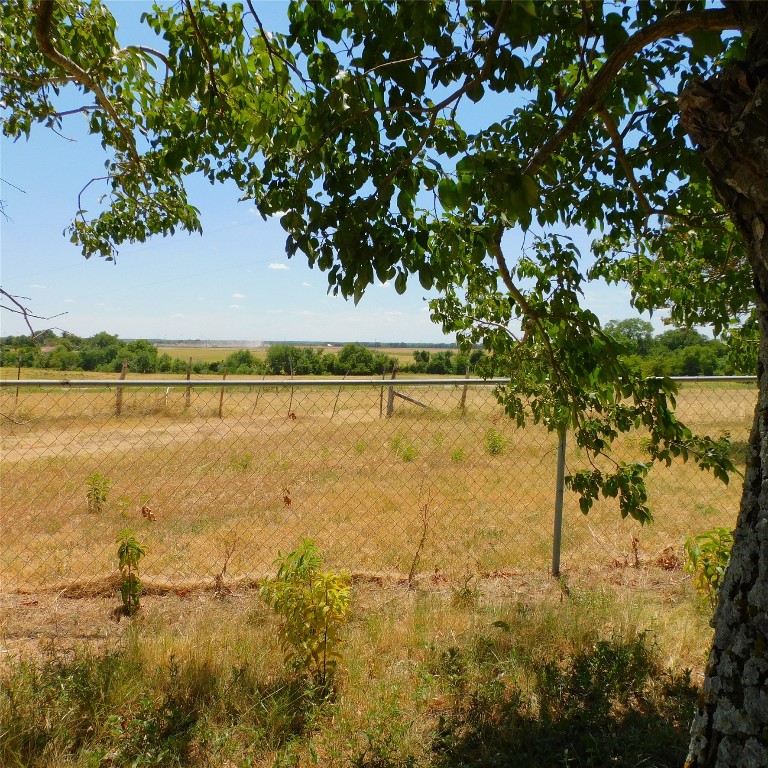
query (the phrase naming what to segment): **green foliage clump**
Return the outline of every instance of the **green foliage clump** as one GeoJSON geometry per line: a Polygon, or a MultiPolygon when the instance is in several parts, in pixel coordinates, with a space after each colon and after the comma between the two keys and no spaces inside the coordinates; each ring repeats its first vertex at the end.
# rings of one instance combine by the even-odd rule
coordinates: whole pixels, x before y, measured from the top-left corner
{"type": "Polygon", "coordinates": [[[505,447],[505,440],[503,435],[499,431],[494,428],[490,428],[486,433],[484,439],[485,452],[494,456],[503,454],[505,447]]]}
{"type": "Polygon", "coordinates": [[[685,545],[686,559],[685,570],[693,576],[694,585],[699,593],[708,598],[712,608],[716,606],[720,587],[730,560],[733,538],[733,532],[726,528],[718,528],[687,539],[685,545]]]}
{"type": "Polygon", "coordinates": [[[558,660],[540,658],[537,649],[518,644],[509,624],[499,621],[495,625],[503,630],[502,637],[481,639],[472,647],[456,646],[434,652],[429,672],[442,682],[449,703],[441,715],[431,747],[443,765],[482,768],[499,765],[512,765],[527,768],[554,766],[652,765],[667,768],[681,764],[686,754],[686,727],[693,710],[696,693],[688,672],[677,674],[664,672],[659,663],[657,650],[645,633],[596,641],[564,652],[558,660]]]}
{"type": "Polygon", "coordinates": [[[121,578],[121,611],[123,615],[130,616],[136,613],[140,607],[140,598],[142,591],[142,584],[138,574],[139,562],[146,554],[146,550],[137,541],[132,531],[125,530],[118,540],[118,561],[121,578]]]}
{"type": "Polygon", "coordinates": [[[418,451],[415,446],[408,442],[402,434],[397,434],[390,440],[390,447],[395,454],[405,462],[409,463],[415,460],[418,456],[418,451]]]}
{"type": "Polygon", "coordinates": [[[86,479],[86,498],[88,511],[94,513],[98,513],[102,511],[107,501],[109,491],[111,487],[111,480],[107,477],[100,473],[96,472],[89,475],[86,479]]]}
{"type": "Polygon", "coordinates": [[[251,467],[254,457],[253,453],[246,450],[239,454],[232,454],[230,458],[230,466],[234,472],[246,472],[251,467]]]}
{"type": "Polygon", "coordinates": [[[314,543],[305,539],[296,550],[278,559],[279,567],[276,576],[265,579],[260,588],[260,595],[282,620],[279,635],[286,662],[291,662],[310,673],[318,685],[325,688],[331,683],[342,656],[341,652],[342,640],[341,631],[348,617],[351,588],[351,578],[347,572],[321,571],[322,559],[314,543]]]}

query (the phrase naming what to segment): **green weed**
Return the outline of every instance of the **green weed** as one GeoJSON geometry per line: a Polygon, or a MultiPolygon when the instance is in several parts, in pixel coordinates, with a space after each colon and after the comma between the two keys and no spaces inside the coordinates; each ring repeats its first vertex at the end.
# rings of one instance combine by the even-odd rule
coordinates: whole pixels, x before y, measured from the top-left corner
{"type": "Polygon", "coordinates": [[[397,434],[390,442],[390,446],[393,452],[405,462],[413,462],[418,456],[418,450],[401,434],[397,434]]]}
{"type": "Polygon", "coordinates": [[[134,614],[140,609],[140,598],[142,590],[142,584],[138,574],[139,562],[145,555],[145,550],[137,541],[132,531],[128,530],[122,532],[120,537],[117,541],[118,545],[118,561],[121,577],[121,587],[122,615],[129,616],[134,614]]]}
{"type": "Polygon", "coordinates": [[[94,513],[98,513],[102,511],[107,501],[109,492],[111,485],[111,480],[100,473],[96,472],[89,475],[86,479],[86,498],[88,511],[94,513]]]}
{"type": "Polygon", "coordinates": [[[490,428],[485,434],[484,439],[484,447],[487,454],[495,456],[503,454],[505,447],[505,440],[503,435],[499,431],[494,428],[490,428]]]}
{"type": "Polygon", "coordinates": [[[244,451],[239,454],[232,454],[230,458],[230,466],[233,471],[240,472],[246,472],[252,465],[254,457],[253,453],[249,451],[244,451]]]}
{"type": "Polygon", "coordinates": [[[700,594],[707,597],[712,607],[716,606],[720,587],[730,560],[731,551],[733,543],[733,534],[731,530],[726,528],[717,528],[687,539],[685,544],[686,562],[684,567],[687,573],[692,574],[695,587],[700,594]]]}

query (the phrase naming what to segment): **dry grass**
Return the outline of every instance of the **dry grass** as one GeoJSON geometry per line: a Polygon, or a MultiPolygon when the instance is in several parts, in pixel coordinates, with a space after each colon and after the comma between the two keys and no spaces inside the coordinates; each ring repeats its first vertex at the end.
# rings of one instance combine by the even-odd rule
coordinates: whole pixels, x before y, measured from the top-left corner
{"type": "MultiPolygon", "coordinates": [[[[555,442],[543,428],[516,429],[503,415],[489,388],[470,389],[465,413],[458,410],[461,388],[439,386],[407,391],[433,407],[426,410],[398,401],[393,419],[380,418],[380,388],[266,389],[244,387],[226,391],[219,419],[220,392],[216,388],[193,391],[190,409],[184,407],[184,387],[167,391],[163,388],[125,389],[122,416],[114,416],[115,390],[22,390],[17,406],[13,389],[0,391],[2,422],[2,524],[5,545],[0,556],[0,591],[59,587],[107,578],[115,573],[116,537],[128,527],[149,550],[142,567],[146,583],[209,584],[222,569],[229,547],[236,545],[226,571],[231,582],[254,580],[269,571],[278,551],[291,550],[302,537],[313,537],[330,564],[360,573],[423,574],[456,579],[467,573],[545,571],[549,565],[554,487],[555,442]],[[101,513],[88,513],[85,501],[86,478],[95,471],[112,479],[109,499],[101,513]],[[496,457],[485,452],[485,435],[492,427],[503,436],[505,451],[496,457]],[[140,515],[144,505],[151,507],[155,520],[140,515]]],[[[613,502],[599,503],[585,519],[572,496],[567,498],[562,561],[571,568],[632,567],[636,551],[641,564],[678,565],[685,535],[733,522],[740,494],[738,477],[727,488],[690,464],[677,463],[654,472],[650,481],[656,524],[643,528],[621,519],[613,502]]],[[[686,387],[679,397],[679,412],[693,427],[715,435],[727,430],[736,441],[746,439],[755,390],[747,388],[686,387]]],[[[642,457],[639,436],[629,435],[616,448],[626,458],[642,457]]],[[[569,446],[568,471],[581,467],[585,459],[569,446]]]]}
{"type": "MultiPolygon", "coordinates": [[[[147,598],[135,619],[114,624],[108,600],[41,600],[34,616],[49,615],[26,631],[43,639],[36,648],[11,646],[11,656],[36,660],[40,673],[6,657],[0,701],[0,753],[10,766],[85,766],[107,761],[114,765],[258,766],[301,765],[434,768],[489,765],[476,752],[467,763],[460,742],[441,742],[450,723],[458,737],[484,721],[484,746],[503,750],[515,736],[504,723],[538,731],[541,744],[574,743],[589,721],[619,741],[601,737],[595,764],[640,764],[631,758],[660,752],[654,766],[675,766],[687,740],[687,723],[694,691],[683,683],[686,667],[699,678],[710,637],[705,615],[697,611],[684,584],[667,584],[663,591],[645,591],[573,577],[567,590],[550,578],[498,578],[481,579],[471,602],[456,604],[456,590],[443,583],[408,589],[407,585],[355,581],[351,619],[345,631],[344,662],[332,701],[318,701],[284,665],[277,645],[275,620],[253,591],[237,591],[220,600],[210,592],[147,598]],[[616,703],[608,713],[578,709],[572,725],[566,698],[555,711],[555,722],[524,724],[531,714],[516,698],[558,694],[542,687],[541,667],[556,660],[562,667],[582,655],[596,663],[600,646],[609,653],[600,663],[618,664],[628,651],[646,649],[649,677],[634,683],[643,697],[634,700],[633,725],[628,728],[616,703]],[[515,708],[504,721],[492,709],[506,701],[515,708]],[[667,675],[680,681],[677,689],[663,687],[667,675]],[[672,734],[674,748],[657,743],[672,734]],[[45,700],[45,717],[37,710],[37,700],[45,700]]],[[[522,758],[520,766],[549,765],[555,762],[522,758]]]]}

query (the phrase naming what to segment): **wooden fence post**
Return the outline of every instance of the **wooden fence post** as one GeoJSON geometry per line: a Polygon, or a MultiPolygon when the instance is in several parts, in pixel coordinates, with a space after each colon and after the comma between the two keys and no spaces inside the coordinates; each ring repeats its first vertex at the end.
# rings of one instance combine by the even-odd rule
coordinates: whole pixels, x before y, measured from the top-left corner
{"type": "MultiPolygon", "coordinates": [[[[463,387],[460,404],[460,409],[463,415],[466,410],[466,400],[468,388],[467,383],[463,387]]],[[[468,363],[465,375],[465,379],[468,379],[470,375],[470,367],[468,363]]]]}
{"type": "MultiPolygon", "coordinates": [[[[17,381],[19,381],[21,377],[20,375],[21,373],[22,355],[20,351],[18,355],[17,376],[17,381]]],[[[17,385],[15,393],[15,405],[18,406],[19,396],[19,388],[17,385]]]]}
{"type": "MultiPolygon", "coordinates": [[[[294,394],[294,388],[292,384],[290,392],[290,399],[288,409],[287,418],[291,419],[293,414],[292,407],[293,400],[294,394]]],[[[290,377],[292,382],[294,377],[292,359],[289,355],[288,360],[289,365],[290,377]]]]}
{"type": "MultiPolygon", "coordinates": [[[[116,391],[115,410],[115,415],[120,416],[122,411],[123,401],[123,387],[118,386],[116,391]]],[[[128,360],[123,360],[121,372],[118,380],[125,380],[128,368],[128,360]]]]}
{"type": "MultiPolygon", "coordinates": [[[[225,389],[223,386],[220,391],[220,397],[218,413],[218,416],[221,420],[223,417],[223,407],[224,393],[225,389]]],[[[224,372],[222,380],[225,381],[227,374],[224,372]]]]}
{"type": "MultiPolygon", "coordinates": [[[[381,418],[383,414],[383,405],[384,387],[382,386],[380,390],[379,414],[379,418],[381,418]]],[[[382,380],[385,380],[386,376],[386,370],[383,366],[382,373],[382,380]]]]}
{"type": "MultiPolygon", "coordinates": [[[[387,418],[389,418],[393,415],[394,409],[394,398],[395,394],[394,387],[390,386],[388,391],[387,410],[387,418]]],[[[391,380],[396,380],[397,367],[393,365],[391,380]]]]}
{"type": "Polygon", "coordinates": [[[191,355],[188,360],[186,372],[186,379],[188,383],[185,392],[185,410],[190,407],[191,397],[191,388],[189,384],[191,376],[192,359],[191,355]]]}

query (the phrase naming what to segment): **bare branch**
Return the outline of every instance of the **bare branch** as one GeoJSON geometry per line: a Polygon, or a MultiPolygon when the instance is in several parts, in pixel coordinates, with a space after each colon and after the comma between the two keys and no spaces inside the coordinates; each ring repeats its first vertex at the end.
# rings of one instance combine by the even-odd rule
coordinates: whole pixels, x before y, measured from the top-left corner
{"type": "Polygon", "coordinates": [[[95,110],[100,108],[98,104],[94,105],[85,105],[81,107],[63,111],[54,113],[52,117],[58,118],[68,116],[73,114],[77,114],[95,110]]]}
{"type": "Polygon", "coordinates": [[[123,53],[135,51],[139,51],[150,55],[161,60],[165,64],[166,68],[169,68],[169,60],[164,54],[157,50],[143,45],[129,45],[120,52],[123,53]]]}
{"type": "Polygon", "coordinates": [[[24,194],[27,192],[23,189],[10,182],[6,179],[2,177],[0,177],[0,182],[11,187],[24,194]]]}
{"type": "Polygon", "coordinates": [[[20,82],[24,82],[36,88],[41,88],[48,85],[61,85],[75,81],[75,77],[48,77],[32,78],[13,72],[0,71],[0,78],[10,80],[15,80],[20,82]]]}
{"type": "Polygon", "coordinates": [[[525,297],[514,282],[507,266],[500,244],[504,227],[500,227],[496,236],[489,243],[488,248],[498,267],[503,282],[510,294],[518,304],[526,318],[538,329],[548,357],[553,372],[560,377],[567,384],[568,380],[561,370],[548,335],[539,316],[530,305],[525,297]]]}
{"type": "Polygon", "coordinates": [[[47,317],[34,314],[28,307],[21,303],[21,301],[29,301],[29,297],[16,296],[9,293],[0,286],[0,296],[4,297],[14,305],[12,307],[5,304],[0,304],[0,308],[5,310],[22,316],[33,340],[37,334],[33,329],[30,321],[34,319],[47,321],[66,314],[66,312],[47,317]]]}
{"type": "Polygon", "coordinates": [[[78,214],[81,218],[81,219],[85,220],[82,214],[83,209],[82,202],[82,197],[83,193],[87,190],[90,185],[98,181],[108,180],[116,177],[112,175],[107,175],[100,177],[95,177],[88,181],[78,194],[77,203],[78,201],[78,214]]]}

